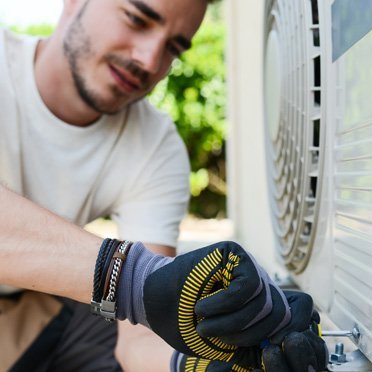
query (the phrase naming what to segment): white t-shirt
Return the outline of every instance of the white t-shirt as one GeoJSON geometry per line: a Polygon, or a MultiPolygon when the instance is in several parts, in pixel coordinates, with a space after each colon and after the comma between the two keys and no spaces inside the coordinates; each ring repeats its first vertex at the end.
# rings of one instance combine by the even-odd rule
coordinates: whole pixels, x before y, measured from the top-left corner
{"type": "Polygon", "coordinates": [[[98,217],[110,215],[118,224],[119,233],[122,238],[172,246],[176,246],[179,222],[186,212],[189,195],[189,163],[185,147],[176,130],[175,126],[168,116],[154,109],[146,100],[142,100],[113,116],[103,116],[95,123],[87,127],[79,127],[67,124],[53,115],[44,104],[38,92],[34,76],[33,62],[37,39],[29,36],[17,36],[0,28],[0,181],[11,189],[61,216],[82,226],[98,217]]]}

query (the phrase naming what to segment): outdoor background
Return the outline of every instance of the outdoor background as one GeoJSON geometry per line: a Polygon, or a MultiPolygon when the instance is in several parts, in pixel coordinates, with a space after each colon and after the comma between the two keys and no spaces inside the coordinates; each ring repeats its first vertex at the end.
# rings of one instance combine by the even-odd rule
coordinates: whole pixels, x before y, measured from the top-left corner
{"type": "MultiPolygon", "coordinates": [[[[225,144],[227,128],[226,115],[226,87],[225,58],[224,54],[226,35],[222,2],[210,7],[206,20],[194,39],[193,48],[174,62],[170,76],[162,82],[150,96],[150,100],[159,108],[169,113],[175,122],[188,148],[192,169],[190,181],[192,195],[189,212],[191,216],[199,218],[187,218],[182,221],[178,252],[181,253],[220,240],[235,238],[236,228],[226,217],[226,171],[225,144]]],[[[239,0],[251,3],[250,13],[235,13],[230,9],[229,21],[231,42],[232,34],[237,48],[244,44],[248,46],[239,50],[240,59],[230,70],[230,84],[234,78],[244,85],[244,91],[239,90],[239,86],[233,85],[235,102],[231,109],[233,125],[238,126],[238,119],[245,122],[235,130],[235,144],[239,145],[231,163],[236,168],[240,169],[242,165],[249,169],[254,162],[257,169],[254,177],[260,177],[265,168],[257,166],[257,159],[248,156],[241,150],[246,148],[247,135],[260,127],[245,125],[248,120],[252,123],[262,123],[260,107],[260,87],[259,82],[262,71],[262,35],[252,32],[261,28],[262,19],[256,14],[257,4],[255,0],[239,0]],[[245,64],[239,65],[240,61],[249,61],[249,69],[245,64]],[[238,109],[241,105],[244,109],[243,116],[238,109]],[[244,101],[243,107],[239,99],[244,101]],[[237,158],[243,159],[237,163],[237,158]]],[[[235,222],[244,227],[240,233],[240,238],[252,246],[257,247],[264,257],[270,257],[271,236],[263,227],[270,226],[267,199],[264,193],[256,188],[257,183],[250,183],[244,172],[231,187],[230,197],[238,195],[244,199],[234,200],[235,222]],[[248,207],[256,212],[250,215],[242,212],[248,207]],[[251,234],[252,230],[262,230],[263,234],[251,234]]],[[[62,0],[17,0],[5,1],[0,2],[0,23],[11,27],[18,32],[48,36],[51,32],[62,8],[62,0]]],[[[103,236],[116,236],[115,226],[109,220],[100,220],[86,227],[103,236]]],[[[330,339],[327,343],[332,351],[336,342],[344,341],[346,350],[353,350],[354,344],[346,344],[346,339],[330,339]]],[[[325,329],[335,329],[326,315],[322,314],[322,324],[325,329]]],[[[257,153],[260,143],[249,142],[253,153],[257,153]]],[[[236,5],[236,10],[240,9],[241,5],[236,5]]]]}

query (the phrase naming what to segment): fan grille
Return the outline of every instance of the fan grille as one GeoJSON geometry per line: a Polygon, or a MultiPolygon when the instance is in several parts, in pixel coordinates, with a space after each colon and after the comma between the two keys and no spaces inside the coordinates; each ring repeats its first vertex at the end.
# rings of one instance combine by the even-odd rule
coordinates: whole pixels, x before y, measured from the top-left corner
{"type": "Polygon", "coordinates": [[[299,273],[305,269],[311,254],[319,208],[320,178],[322,171],[322,144],[324,140],[324,124],[322,111],[322,78],[321,73],[322,65],[321,36],[319,25],[318,0],[272,0],[266,2],[265,35],[265,110],[267,158],[273,222],[280,254],[289,270],[299,273]]]}

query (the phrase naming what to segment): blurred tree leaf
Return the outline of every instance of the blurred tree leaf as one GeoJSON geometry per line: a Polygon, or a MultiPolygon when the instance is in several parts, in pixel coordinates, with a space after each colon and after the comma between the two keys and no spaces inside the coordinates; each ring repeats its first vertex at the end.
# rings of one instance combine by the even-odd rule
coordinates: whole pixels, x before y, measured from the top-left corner
{"type": "Polygon", "coordinates": [[[191,162],[192,172],[190,179],[191,193],[190,213],[207,218],[225,215],[226,209],[225,144],[226,126],[226,90],[224,56],[225,32],[225,27],[220,14],[220,3],[210,7],[209,14],[193,40],[193,47],[174,62],[170,74],[154,90],[148,98],[154,105],[170,114],[187,146],[191,162]]]}
{"type": "Polygon", "coordinates": [[[11,30],[18,33],[26,34],[36,36],[40,36],[45,37],[51,35],[54,30],[55,27],[49,24],[40,24],[38,25],[32,25],[24,27],[17,26],[13,26],[12,25],[11,30]]]}

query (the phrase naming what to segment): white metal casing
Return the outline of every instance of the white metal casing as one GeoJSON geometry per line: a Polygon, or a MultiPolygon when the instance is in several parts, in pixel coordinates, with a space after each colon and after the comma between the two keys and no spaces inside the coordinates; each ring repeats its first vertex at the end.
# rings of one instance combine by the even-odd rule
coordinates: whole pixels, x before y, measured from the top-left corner
{"type": "Polygon", "coordinates": [[[372,116],[369,90],[372,86],[372,32],[367,33],[333,62],[332,15],[333,1],[318,1],[318,23],[311,19],[311,0],[284,0],[266,1],[266,7],[259,8],[255,2],[245,0],[245,3],[238,1],[227,8],[230,22],[229,68],[230,112],[231,127],[228,150],[230,194],[229,213],[234,222],[238,239],[247,246],[271,272],[288,273],[302,289],[311,293],[317,304],[342,329],[360,328],[361,336],[356,345],[372,360],[372,116]],[[286,131],[279,142],[287,153],[276,157],[277,163],[273,168],[272,140],[286,131]],[[265,30],[264,24],[267,20],[267,11],[275,13],[277,25],[265,30]],[[256,76],[265,76],[267,84],[264,95],[266,105],[256,100],[264,88],[256,76]],[[320,46],[314,44],[314,31],[319,23],[320,46]],[[318,142],[312,139],[315,125],[320,134],[318,142]],[[320,56],[318,71],[314,73],[314,59],[320,56]],[[316,192],[315,199],[308,193],[311,186],[316,192]],[[264,116],[270,128],[264,133],[264,116]],[[301,133],[294,126],[295,122],[302,126],[301,133]],[[296,254],[289,247],[300,247],[296,254]],[[278,188],[285,183],[286,190],[278,188]],[[303,157],[300,163],[295,156],[303,157]],[[317,182],[310,181],[312,176],[317,182]],[[264,50],[259,49],[260,42],[264,50]]]}

